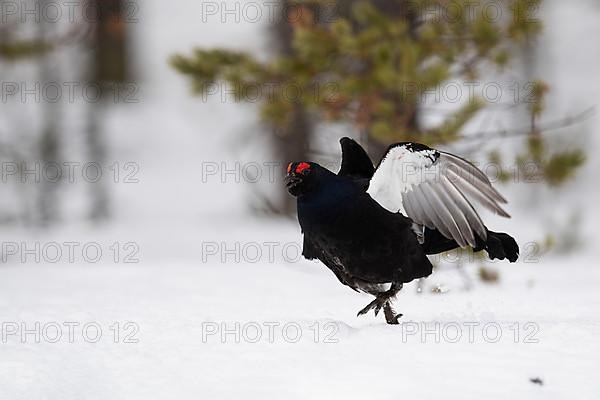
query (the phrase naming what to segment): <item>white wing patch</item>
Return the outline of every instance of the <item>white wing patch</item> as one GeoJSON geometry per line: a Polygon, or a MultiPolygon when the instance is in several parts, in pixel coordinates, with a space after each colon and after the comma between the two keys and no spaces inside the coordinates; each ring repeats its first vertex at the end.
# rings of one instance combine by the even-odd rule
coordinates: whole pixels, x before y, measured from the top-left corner
{"type": "Polygon", "coordinates": [[[370,182],[367,192],[386,209],[393,212],[400,212],[407,216],[403,203],[402,194],[410,190],[413,186],[422,183],[421,172],[431,166],[435,159],[435,150],[430,150],[422,152],[415,152],[408,149],[406,145],[401,145],[390,149],[384,156],[381,161],[370,182]]]}
{"type": "Polygon", "coordinates": [[[493,187],[485,175],[474,165],[463,159],[448,153],[440,152],[419,144],[405,143],[391,147],[381,161],[370,182],[368,194],[385,208],[392,212],[399,212],[407,216],[417,223],[437,230],[449,239],[454,239],[461,247],[476,246],[475,233],[483,240],[487,240],[487,231],[478,214],[472,206],[473,201],[494,212],[505,217],[510,217],[498,204],[507,202],[493,187]]]}

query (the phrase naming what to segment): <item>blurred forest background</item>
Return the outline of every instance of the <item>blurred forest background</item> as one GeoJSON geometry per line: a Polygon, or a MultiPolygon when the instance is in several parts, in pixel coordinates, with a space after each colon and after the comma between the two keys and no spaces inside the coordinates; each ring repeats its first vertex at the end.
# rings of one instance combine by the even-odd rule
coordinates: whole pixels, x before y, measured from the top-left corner
{"type": "MultiPolygon", "coordinates": [[[[0,128],[3,169],[3,190],[19,200],[2,209],[2,221],[22,223],[35,226],[49,225],[63,220],[60,202],[71,202],[70,196],[60,196],[57,191],[65,189],[65,181],[74,181],[75,164],[69,173],[70,163],[78,163],[77,167],[91,163],[102,166],[107,163],[107,144],[103,129],[105,114],[111,102],[120,103],[121,90],[128,85],[128,56],[126,52],[126,27],[128,7],[120,0],[91,1],[84,3],[63,3],[43,0],[17,3],[3,0],[0,4],[2,16],[0,27],[0,61],[2,65],[2,117],[0,128]],[[81,145],[75,153],[72,149],[73,141],[81,145]],[[81,161],[72,161],[73,154],[80,154],[75,157],[81,161]]],[[[103,179],[89,186],[86,217],[96,221],[109,217],[109,191],[103,179]]]]}
{"type": "MultiPolygon", "coordinates": [[[[266,92],[268,85],[275,85],[274,97],[265,99],[261,109],[261,116],[271,124],[282,161],[310,159],[311,136],[316,120],[346,121],[368,149],[374,160],[378,160],[389,144],[401,141],[415,141],[434,146],[447,146],[457,142],[470,144],[499,137],[519,135],[526,137],[521,149],[508,154],[518,170],[529,169],[528,177],[557,186],[572,177],[585,158],[581,149],[550,148],[542,135],[549,127],[539,125],[550,84],[534,76],[534,58],[525,56],[533,50],[543,26],[540,11],[540,1],[524,0],[475,3],[468,1],[399,1],[291,2],[283,5],[284,9],[294,10],[294,16],[282,19],[276,28],[281,55],[264,63],[246,52],[223,49],[196,49],[191,56],[177,56],[171,61],[177,69],[192,78],[195,90],[202,94],[221,81],[229,83],[237,99],[256,101],[257,93],[266,92]],[[483,129],[466,136],[462,129],[488,108],[503,108],[523,118],[525,128],[496,131],[483,129]],[[488,80],[495,83],[507,76],[506,70],[515,81],[511,87],[515,95],[509,99],[487,98],[486,93],[463,93],[460,85],[488,80]],[[447,93],[448,85],[456,85],[454,96],[439,96],[447,93]],[[438,102],[430,108],[424,101],[428,95],[438,102]],[[286,90],[286,86],[296,88],[293,98],[286,90]],[[444,101],[452,106],[445,109],[439,105],[444,101]],[[426,123],[435,118],[437,123],[426,123]]],[[[501,164],[507,154],[494,149],[488,156],[503,172],[501,180],[509,180],[508,163],[501,164]]],[[[289,201],[274,210],[290,212],[289,201]]],[[[566,127],[577,120],[570,118],[558,127],[566,127]]]]}

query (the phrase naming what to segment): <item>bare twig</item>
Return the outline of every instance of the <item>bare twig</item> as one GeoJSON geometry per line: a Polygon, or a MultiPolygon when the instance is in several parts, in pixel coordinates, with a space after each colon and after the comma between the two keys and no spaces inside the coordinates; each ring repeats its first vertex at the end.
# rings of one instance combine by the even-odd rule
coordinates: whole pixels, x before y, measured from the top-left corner
{"type": "MultiPolygon", "coordinates": [[[[569,116],[565,118],[538,125],[536,129],[540,132],[545,132],[564,128],[579,123],[592,117],[595,113],[595,107],[590,107],[582,112],[573,116],[569,116]]],[[[531,133],[531,127],[530,125],[526,127],[507,130],[507,129],[494,131],[480,132],[473,134],[460,136],[460,139],[465,140],[475,140],[497,138],[511,137],[527,135],[531,133]]]]}

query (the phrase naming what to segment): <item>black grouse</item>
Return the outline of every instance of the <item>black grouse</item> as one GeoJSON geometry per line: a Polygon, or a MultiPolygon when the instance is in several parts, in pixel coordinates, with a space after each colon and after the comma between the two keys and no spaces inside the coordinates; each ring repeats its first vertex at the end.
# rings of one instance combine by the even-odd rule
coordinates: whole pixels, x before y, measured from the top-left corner
{"type": "Polygon", "coordinates": [[[362,315],[373,309],[376,316],[382,308],[388,324],[397,324],[402,314],[395,314],[390,302],[401,289],[403,284],[432,274],[432,265],[426,256],[462,247],[470,247],[475,251],[486,250],[490,258],[516,261],[519,253],[518,245],[509,234],[488,231],[472,204],[476,203],[504,217],[510,217],[498,204],[507,202],[492,186],[485,174],[468,161],[454,155],[433,149],[422,144],[406,142],[391,144],[375,169],[365,150],[355,141],[346,137],[341,139],[342,161],[340,171],[336,174],[314,162],[293,162],[288,165],[285,182],[288,192],[297,198],[298,219],[303,233],[303,256],[309,260],[318,259],[332,271],[341,283],[353,289],[374,295],[375,299],[357,314],[362,315]]]}

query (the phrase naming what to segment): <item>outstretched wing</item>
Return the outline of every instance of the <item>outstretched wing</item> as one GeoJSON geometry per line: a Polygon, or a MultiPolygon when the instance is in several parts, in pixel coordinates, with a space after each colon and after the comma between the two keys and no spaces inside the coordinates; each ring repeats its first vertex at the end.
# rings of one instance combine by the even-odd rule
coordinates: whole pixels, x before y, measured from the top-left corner
{"type": "Polygon", "coordinates": [[[389,147],[379,164],[370,182],[368,193],[385,208],[393,212],[401,212],[417,223],[432,229],[436,229],[446,237],[455,240],[461,247],[476,246],[475,234],[485,241],[487,240],[487,231],[479,215],[472,204],[477,203],[501,216],[510,217],[498,204],[507,202],[492,186],[485,174],[474,165],[460,157],[433,149],[421,144],[413,143],[398,143],[389,147]]]}
{"type": "Polygon", "coordinates": [[[347,137],[340,138],[340,142],[342,151],[342,161],[340,170],[338,173],[339,176],[347,176],[360,179],[371,179],[375,171],[374,167],[371,160],[366,152],[357,142],[352,139],[347,137]]]}

